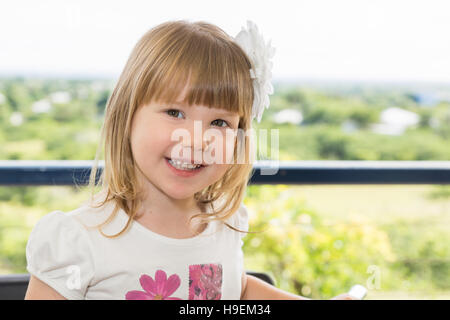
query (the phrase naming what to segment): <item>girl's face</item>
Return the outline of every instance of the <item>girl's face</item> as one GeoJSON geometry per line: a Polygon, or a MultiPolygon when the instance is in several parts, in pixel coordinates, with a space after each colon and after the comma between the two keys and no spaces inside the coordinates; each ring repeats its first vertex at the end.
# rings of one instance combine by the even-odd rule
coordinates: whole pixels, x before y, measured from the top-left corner
{"type": "Polygon", "coordinates": [[[186,199],[191,197],[197,192],[219,180],[232,164],[235,138],[230,132],[237,132],[239,121],[239,115],[222,109],[208,108],[207,106],[195,105],[190,107],[182,104],[171,105],[153,102],[139,107],[133,116],[130,140],[133,156],[138,168],[137,174],[146,187],[152,186],[149,190],[155,187],[173,199],[186,199]],[[190,171],[176,168],[177,164],[172,165],[170,159],[176,159],[203,165],[200,169],[190,171]],[[209,148],[207,141],[211,141],[209,148]]]}

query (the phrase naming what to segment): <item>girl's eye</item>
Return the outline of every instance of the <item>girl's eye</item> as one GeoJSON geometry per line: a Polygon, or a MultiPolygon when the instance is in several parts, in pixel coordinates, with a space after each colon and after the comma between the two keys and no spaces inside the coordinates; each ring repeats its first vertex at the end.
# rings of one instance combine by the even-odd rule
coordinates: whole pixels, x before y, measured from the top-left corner
{"type": "Polygon", "coordinates": [[[221,119],[217,119],[213,121],[212,122],[212,123],[216,123],[216,125],[218,120],[219,124],[219,127],[225,127],[221,124],[225,124],[225,126],[229,126],[227,122],[221,119]]]}
{"type": "Polygon", "coordinates": [[[178,110],[174,109],[168,109],[170,110],[166,110],[166,113],[172,117],[178,118],[178,115],[182,113],[178,110]]]}
{"type": "MultiPolygon", "coordinates": [[[[180,115],[183,116],[181,111],[174,109],[169,109],[165,111],[168,115],[175,118],[179,118],[180,115]]],[[[220,119],[215,119],[217,120],[212,121],[212,124],[221,127],[225,127],[230,125],[224,120],[220,119]]]]}

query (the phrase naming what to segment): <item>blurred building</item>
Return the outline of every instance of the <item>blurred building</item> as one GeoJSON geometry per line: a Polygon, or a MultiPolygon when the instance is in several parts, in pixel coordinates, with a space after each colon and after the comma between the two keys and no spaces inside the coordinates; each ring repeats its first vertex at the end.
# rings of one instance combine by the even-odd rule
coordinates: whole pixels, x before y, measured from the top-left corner
{"type": "Polygon", "coordinates": [[[69,92],[63,91],[58,91],[50,94],[50,99],[53,103],[62,104],[66,104],[70,102],[71,100],[71,96],[69,92]]]}
{"type": "Polygon", "coordinates": [[[52,106],[50,102],[46,99],[42,99],[37,101],[32,104],[31,108],[34,113],[47,113],[51,110],[52,106]]]}
{"type": "Polygon", "coordinates": [[[383,111],[380,116],[380,122],[370,126],[371,131],[379,134],[394,135],[399,135],[403,134],[406,129],[410,127],[414,127],[418,125],[420,121],[420,116],[413,112],[403,109],[395,107],[391,107],[383,111]]]}
{"type": "Polygon", "coordinates": [[[301,123],[303,119],[302,113],[298,110],[294,109],[285,109],[283,110],[278,112],[273,115],[273,121],[278,124],[289,123],[297,125],[301,123]]]}

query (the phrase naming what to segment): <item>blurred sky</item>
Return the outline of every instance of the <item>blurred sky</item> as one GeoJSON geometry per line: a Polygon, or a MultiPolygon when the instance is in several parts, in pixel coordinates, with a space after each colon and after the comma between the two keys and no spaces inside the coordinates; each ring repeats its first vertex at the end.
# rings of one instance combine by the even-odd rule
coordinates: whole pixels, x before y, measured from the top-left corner
{"type": "Polygon", "coordinates": [[[450,0],[349,0],[273,1],[228,0],[224,1],[202,0],[160,1],[68,0],[1,0],[0,5],[0,75],[20,74],[24,75],[95,76],[118,77],[136,41],[150,28],[169,19],[205,20],[216,24],[234,37],[249,18],[256,22],[266,39],[272,39],[272,45],[276,47],[273,72],[275,79],[295,78],[390,81],[450,82],[450,0]]]}

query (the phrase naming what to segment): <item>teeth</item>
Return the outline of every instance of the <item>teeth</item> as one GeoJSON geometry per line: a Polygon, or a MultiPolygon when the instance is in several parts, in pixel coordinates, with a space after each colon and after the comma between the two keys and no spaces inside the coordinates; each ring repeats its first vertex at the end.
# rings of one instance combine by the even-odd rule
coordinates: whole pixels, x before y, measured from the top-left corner
{"type": "Polygon", "coordinates": [[[176,168],[182,170],[192,170],[196,169],[200,167],[200,165],[193,165],[189,163],[183,162],[176,160],[168,159],[169,163],[176,168]]]}

